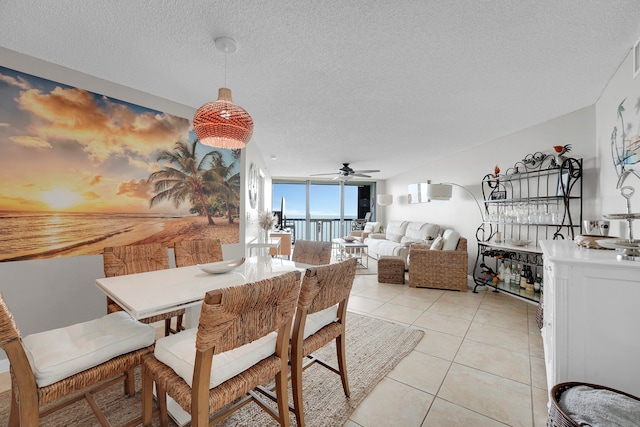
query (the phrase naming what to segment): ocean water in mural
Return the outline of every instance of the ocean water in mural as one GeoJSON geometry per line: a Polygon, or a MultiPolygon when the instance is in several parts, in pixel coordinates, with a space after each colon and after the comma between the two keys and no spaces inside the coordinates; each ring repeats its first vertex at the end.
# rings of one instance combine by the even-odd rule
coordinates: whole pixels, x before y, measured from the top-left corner
{"type": "Polygon", "coordinates": [[[161,231],[166,217],[153,214],[148,215],[140,214],[121,214],[25,212],[3,211],[0,215],[0,260],[4,261],[57,256],[64,254],[69,254],[86,252],[88,246],[96,246],[99,250],[105,246],[105,242],[125,239],[134,241],[150,233],[161,231]]]}
{"type": "Polygon", "coordinates": [[[221,239],[224,244],[239,242],[240,151],[211,149],[198,143],[187,119],[5,68],[0,67],[0,261],[100,254],[105,246],[158,242],[171,246],[175,240],[212,237],[221,239]],[[172,171],[179,171],[176,181],[168,184],[167,178],[172,171]],[[196,161],[198,168],[189,168],[190,160],[196,161]]]}

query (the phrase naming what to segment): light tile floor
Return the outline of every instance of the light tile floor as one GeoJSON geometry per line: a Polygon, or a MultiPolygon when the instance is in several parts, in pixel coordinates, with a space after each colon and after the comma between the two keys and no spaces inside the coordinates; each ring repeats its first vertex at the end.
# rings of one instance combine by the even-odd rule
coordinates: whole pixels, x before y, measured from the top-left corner
{"type": "Polygon", "coordinates": [[[377,385],[351,416],[345,427],[393,426],[438,427],[470,425],[477,426],[517,426],[532,427],[545,426],[547,417],[547,388],[541,336],[535,321],[536,306],[506,295],[479,288],[478,293],[412,288],[407,285],[377,283],[377,275],[357,275],[355,280],[348,307],[350,311],[425,330],[425,337],[409,355],[377,385]]]}
{"type": "MultiPolygon", "coordinates": [[[[535,306],[508,296],[480,288],[479,293],[410,288],[407,284],[401,285],[377,283],[377,275],[357,275],[349,302],[349,311],[425,330],[425,337],[408,356],[378,384],[353,413],[345,427],[395,427],[512,426],[537,427],[546,425],[547,388],[541,337],[535,321],[535,306]]],[[[9,374],[0,375],[0,391],[10,389],[9,374]]]]}

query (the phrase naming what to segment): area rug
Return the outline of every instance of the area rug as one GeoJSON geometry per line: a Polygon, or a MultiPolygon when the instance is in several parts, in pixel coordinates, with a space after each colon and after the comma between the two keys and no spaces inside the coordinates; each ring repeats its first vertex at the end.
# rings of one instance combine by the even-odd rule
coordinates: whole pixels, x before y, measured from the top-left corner
{"type": "MultiPolygon", "coordinates": [[[[377,264],[377,260],[368,256],[368,260],[364,262],[364,265],[359,263],[356,270],[356,275],[377,275],[378,271],[377,264]]],[[[341,260],[333,256],[331,260],[332,263],[338,262],[341,260]]]]}
{"type": "Polygon", "coordinates": [[[368,263],[365,261],[364,265],[368,267],[366,268],[362,268],[363,266],[358,264],[358,268],[356,270],[356,274],[359,275],[377,275],[378,271],[377,264],[377,260],[373,258],[369,257],[368,258],[368,263]]]}
{"type": "MultiPolygon", "coordinates": [[[[397,365],[414,348],[424,335],[422,331],[404,327],[380,320],[355,314],[350,312],[347,318],[347,329],[346,338],[348,374],[351,395],[350,399],[344,396],[339,376],[316,364],[305,370],[303,376],[304,411],[306,424],[311,427],[342,426],[354,410],[381,379],[397,365]]],[[[96,394],[96,401],[106,414],[112,425],[121,425],[139,416],[141,411],[140,390],[139,368],[136,374],[137,394],[129,399],[123,395],[122,384],[117,384],[96,394]]],[[[41,420],[40,426],[99,426],[86,401],[80,401],[62,411],[49,415],[41,420]]],[[[218,425],[226,427],[239,426],[277,426],[277,423],[254,403],[250,403],[218,425]]],[[[7,425],[10,405],[10,391],[0,394],[0,425],[7,425]]],[[[335,347],[333,343],[319,350],[315,355],[336,365],[335,347]]],[[[296,426],[295,416],[290,412],[291,425],[296,426]]],[[[153,426],[159,425],[158,417],[154,416],[153,426]]],[[[170,426],[177,425],[170,419],[170,426]]]]}

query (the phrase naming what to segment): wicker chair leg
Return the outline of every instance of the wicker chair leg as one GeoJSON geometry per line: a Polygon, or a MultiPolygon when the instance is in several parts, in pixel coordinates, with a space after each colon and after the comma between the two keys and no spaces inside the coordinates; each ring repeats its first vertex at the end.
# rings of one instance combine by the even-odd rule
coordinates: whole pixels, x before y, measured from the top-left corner
{"type": "Polygon", "coordinates": [[[346,397],[350,397],[350,392],[347,374],[346,363],[346,354],[345,350],[346,346],[345,339],[345,334],[343,333],[338,337],[336,338],[337,360],[344,392],[346,397]]]}
{"type": "Polygon", "coordinates": [[[33,398],[27,397],[22,397],[19,405],[17,393],[12,392],[12,400],[10,417],[8,425],[11,426],[39,426],[39,410],[38,403],[35,396],[33,398]]]}
{"type": "Polygon", "coordinates": [[[127,396],[131,396],[135,395],[135,385],[134,368],[132,368],[124,373],[124,391],[127,396]]]}
{"type": "Polygon", "coordinates": [[[303,403],[302,388],[302,378],[303,368],[302,364],[300,360],[301,356],[296,359],[301,363],[292,363],[291,366],[292,393],[293,399],[293,411],[295,415],[298,427],[304,427],[304,414],[302,408],[303,403]]]}
{"type": "Polygon", "coordinates": [[[145,367],[143,362],[142,367],[142,387],[141,391],[142,403],[142,420],[143,426],[147,427],[152,425],[152,419],[153,385],[153,381],[146,371],[145,367]]]}
{"type": "Polygon", "coordinates": [[[176,327],[176,331],[173,333],[177,333],[185,329],[185,328],[183,325],[184,314],[181,314],[177,316],[176,327]]]}
{"type": "Polygon", "coordinates": [[[169,336],[171,332],[171,318],[167,319],[165,319],[165,336],[169,336]]]}
{"type": "MultiPolygon", "coordinates": [[[[289,407],[287,402],[288,394],[287,362],[283,361],[281,370],[276,374],[275,381],[276,391],[279,422],[281,427],[289,427],[290,423],[289,418],[289,407]]],[[[304,427],[304,424],[298,424],[299,427],[304,427]]]]}
{"type": "MultiPolygon", "coordinates": [[[[156,383],[157,402],[159,407],[160,415],[160,423],[161,427],[168,427],[168,413],[167,406],[166,391],[164,387],[160,386],[156,383]]],[[[192,422],[193,425],[193,419],[192,422]]]]}
{"type": "MultiPolygon", "coordinates": [[[[16,394],[12,391],[11,403],[10,414],[9,418],[8,427],[20,427],[20,412],[19,414],[20,409],[17,400],[16,394]]],[[[36,420],[36,426],[38,421],[36,420]]]]}

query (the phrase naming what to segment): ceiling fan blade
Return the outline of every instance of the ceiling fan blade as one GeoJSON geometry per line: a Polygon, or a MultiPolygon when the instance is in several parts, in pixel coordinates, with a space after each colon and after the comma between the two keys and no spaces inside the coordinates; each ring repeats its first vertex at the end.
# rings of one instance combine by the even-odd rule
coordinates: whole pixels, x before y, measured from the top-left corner
{"type": "Polygon", "coordinates": [[[354,173],[350,174],[350,176],[359,177],[367,178],[371,178],[371,176],[370,175],[366,175],[361,173],[354,173]]]}
{"type": "Polygon", "coordinates": [[[330,175],[334,175],[340,172],[330,172],[332,173],[328,173],[312,174],[308,175],[311,176],[317,176],[330,175]]]}
{"type": "Polygon", "coordinates": [[[380,172],[380,170],[355,170],[352,172],[357,173],[373,173],[380,172]]]}

